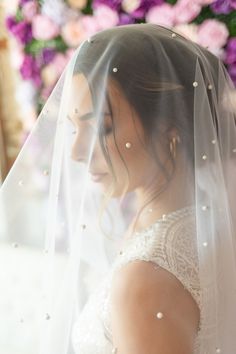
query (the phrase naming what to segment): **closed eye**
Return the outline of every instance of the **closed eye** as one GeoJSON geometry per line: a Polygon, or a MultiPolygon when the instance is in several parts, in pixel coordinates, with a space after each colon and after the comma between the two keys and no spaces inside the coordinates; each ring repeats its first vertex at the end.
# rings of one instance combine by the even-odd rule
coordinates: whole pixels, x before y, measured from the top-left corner
{"type": "Polygon", "coordinates": [[[112,127],[104,127],[104,133],[107,135],[111,133],[112,131],[112,127]]]}
{"type": "MultiPolygon", "coordinates": [[[[112,125],[111,126],[109,122],[107,125],[105,123],[102,128],[102,133],[106,135],[110,134],[112,131],[113,130],[112,125]]],[[[105,117],[109,116],[112,114],[108,113],[105,112],[103,115],[105,117]]],[[[71,134],[75,135],[76,133],[77,135],[78,130],[73,130],[71,134]]],[[[91,126],[94,127],[92,128],[96,130],[93,123],[92,125],[91,123],[91,126]]],[[[69,118],[71,117],[68,117],[70,121],[71,122],[73,123],[71,119],[69,118]]]]}
{"type": "MultiPolygon", "coordinates": [[[[111,133],[113,129],[112,125],[111,124],[111,119],[109,118],[104,120],[106,121],[105,122],[103,127],[103,131],[105,135],[107,135],[111,133]]],[[[112,115],[109,113],[104,113],[104,117],[107,117],[112,115]]]]}

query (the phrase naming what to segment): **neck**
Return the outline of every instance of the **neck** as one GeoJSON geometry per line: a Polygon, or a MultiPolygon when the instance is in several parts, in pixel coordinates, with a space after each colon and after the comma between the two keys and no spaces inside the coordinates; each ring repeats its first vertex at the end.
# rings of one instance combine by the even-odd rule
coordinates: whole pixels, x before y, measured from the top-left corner
{"type": "Polygon", "coordinates": [[[172,179],[168,182],[163,176],[161,177],[156,174],[149,181],[146,185],[141,187],[136,190],[136,214],[132,223],[130,226],[131,232],[138,231],[148,226],[153,223],[158,219],[162,218],[164,215],[176,210],[180,209],[191,204],[193,200],[193,180],[191,177],[189,170],[186,169],[186,162],[179,158],[176,162],[176,170],[172,179]],[[190,190],[188,187],[186,182],[189,182],[190,190]],[[163,190],[161,194],[159,190],[163,190]]]}

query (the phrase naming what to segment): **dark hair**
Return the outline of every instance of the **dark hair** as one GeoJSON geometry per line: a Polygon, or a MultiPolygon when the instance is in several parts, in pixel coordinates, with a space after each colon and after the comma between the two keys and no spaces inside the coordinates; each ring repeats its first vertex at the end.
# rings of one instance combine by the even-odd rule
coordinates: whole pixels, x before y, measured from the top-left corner
{"type": "MultiPolygon", "coordinates": [[[[203,48],[178,34],[172,37],[172,31],[164,27],[151,24],[137,24],[116,27],[95,34],[91,40],[83,43],[76,61],[75,73],[83,73],[87,78],[99,61],[98,69],[93,77],[92,82],[88,81],[95,107],[99,91],[104,78],[99,74],[109,72],[108,77],[117,82],[127,100],[138,116],[141,122],[150,147],[159,138],[166,146],[167,152],[169,152],[169,144],[166,135],[162,134],[175,127],[181,138],[181,143],[189,158],[190,163],[194,165],[193,135],[194,131],[193,122],[193,108],[195,72],[197,57],[207,86],[210,81],[217,88],[218,58],[203,48]],[[112,71],[112,67],[118,67],[117,73],[112,71]],[[160,128],[165,126],[165,131],[160,128]]],[[[169,181],[175,170],[175,162],[169,153],[170,158],[173,164],[173,170],[170,176],[159,158],[157,153],[152,149],[159,167],[169,181]]],[[[100,141],[106,158],[112,168],[111,163],[101,136],[100,141]]],[[[107,100],[112,112],[109,95],[107,91],[107,100]]],[[[206,92],[211,103],[212,92],[206,92]]]]}

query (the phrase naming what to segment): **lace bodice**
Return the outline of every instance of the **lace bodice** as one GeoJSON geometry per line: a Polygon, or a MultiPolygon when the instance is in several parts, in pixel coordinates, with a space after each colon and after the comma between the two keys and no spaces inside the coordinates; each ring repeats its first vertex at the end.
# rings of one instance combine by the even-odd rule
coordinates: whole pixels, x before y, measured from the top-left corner
{"type": "MultiPolygon", "coordinates": [[[[154,263],[154,267],[162,267],[173,274],[191,294],[201,310],[201,295],[198,277],[198,264],[194,231],[195,225],[193,207],[186,207],[165,215],[165,219],[159,220],[149,227],[135,234],[127,240],[121,252],[119,252],[106,276],[96,289],[91,295],[74,326],[72,336],[73,345],[76,354],[110,354],[114,348],[112,340],[112,332],[110,314],[110,303],[109,299],[111,282],[114,271],[131,261],[139,260],[150,261],[154,263]]],[[[194,348],[194,354],[199,354],[199,342],[201,331],[201,325],[200,325],[194,348]]]]}

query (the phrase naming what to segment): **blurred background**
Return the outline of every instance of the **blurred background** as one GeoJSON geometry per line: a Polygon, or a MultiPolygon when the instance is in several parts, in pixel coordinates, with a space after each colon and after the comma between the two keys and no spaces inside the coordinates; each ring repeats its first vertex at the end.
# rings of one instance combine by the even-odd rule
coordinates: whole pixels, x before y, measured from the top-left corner
{"type": "MultiPolygon", "coordinates": [[[[35,123],[45,103],[72,54],[82,41],[99,31],[108,28],[125,24],[142,23],[155,23],[169,27],[203,46],[222,59],[234,83],[232,98],[236,108],[236,0],[90,0],[0,0],[0,187],[5,179],[35,123]]],[[[23,179],[12,181],[13,189],[9,188],[9,195],[5,194],[3,200],[6,196],[6,216],[1,209],[0,237],[0,284],[4,284],[1,294],[0,305],[0,352],[6,354],[30,354],[38,352],[38,325],[35,308],[40,302],[42,270],[47,253],[44,247],[45,228],[52,212],[48,212],[48,186],[50,182],[50,174],[46,165],[47,156],[39,156],[38,144],[31,144],[25,156],[23,165],[18,166],[18,173],[23,179]],[[15,189],[18,193],[19,203],[11,205],[11,192],[13,196],[15,189]]],[[[59,284],[67,264],[68,251],[63,242],[68,239],[67,216],[65,210],[60,208],[55,222],[56,234],[55,239],[56,245],[62,246],[55,250],[55,282],[59,284]]],[[[42,310],[42,315],[47,320],[51,317],[42,310]]],[[[91,238],[94,242],[95,233],[91,238]]],[[[63,207],[59,201],[59,208],[63,207]]]]}
{"type": "MultiPolygon", "coordinates": [[[[0,185],[4,180],[34,124],[45,102],[52,91],[58,79],[75,49],[84,40],[98,31],[111,27],[127,24],[146,22],[159,24],[169,27],[205,47],[222,59],[236,87],[236,0],[112,0],[92,0],[0,0],[0,185]]],[[[236,106],[236,89],[232,94],[232,99],[236,106]]]]}

